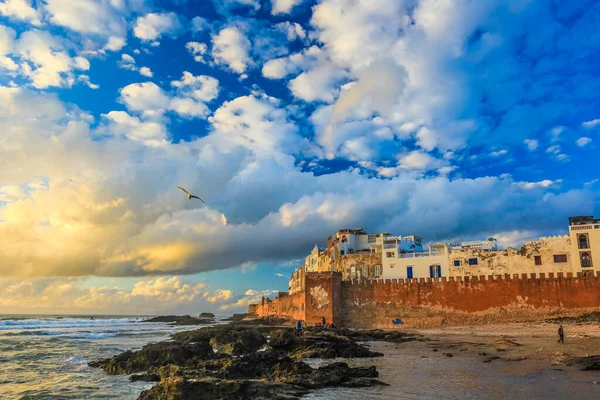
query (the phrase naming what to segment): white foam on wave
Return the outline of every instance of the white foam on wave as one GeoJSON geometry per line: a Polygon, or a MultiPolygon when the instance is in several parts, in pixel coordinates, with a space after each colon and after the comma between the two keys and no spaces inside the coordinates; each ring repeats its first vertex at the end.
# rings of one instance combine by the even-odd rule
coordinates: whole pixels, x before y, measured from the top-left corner
{"type": "Polygon", "coordinates": [[[72,318],[52,319],[48,319],[25,319],[3,320],[0,321],[0,331],[7,330],[47,329],[50,328],[88,328],[103,327],[128,326],[137,320],[130,318],[106,319],[94,319],[72,318]]]}

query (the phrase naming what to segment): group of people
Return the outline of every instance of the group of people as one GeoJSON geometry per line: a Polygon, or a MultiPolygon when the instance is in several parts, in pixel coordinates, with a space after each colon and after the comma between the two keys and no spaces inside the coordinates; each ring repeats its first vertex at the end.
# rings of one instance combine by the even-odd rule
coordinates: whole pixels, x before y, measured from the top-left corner
{"type": "MultiPolygon", "coordinates": [[[[335,325],[332,323],[327,323],[326,319],[323,315],[321,322],[316,322],[314,326],[323,328],[328,329],[334,329],[335,325]]],[[[302,330],[303,328],[302,321],[298,320],[296,326],[296,335],[298,336],[302,336],[302,330]]]]}

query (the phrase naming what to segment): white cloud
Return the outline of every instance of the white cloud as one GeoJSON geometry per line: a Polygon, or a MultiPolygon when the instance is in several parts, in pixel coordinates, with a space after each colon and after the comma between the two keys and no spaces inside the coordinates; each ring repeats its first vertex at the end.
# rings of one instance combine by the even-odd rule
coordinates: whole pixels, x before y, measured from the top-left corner
{"type": "Polygon", "coordinates": [[[206,44],[197,42],[189,42],[187,43],[186,44],[186,48],[194,58],[195,62],[205,63],[204,55],[207,53],[208,49],[206,44]]]}
{"type": "Polygon", "coordinates": [[[47,0],[44,9],[48,14],[51,22],[55,24],[63,26],[80,33],[89,34],[93,34],[110,37],[116,36],[121,37],[125,36],[127,24],[122,8],[115,6],[118,2],[107,0],[79,0],[75,1],[67,0],[47,0]]]}
{"type": "Polygon", "coordinates": [[[122,37],[112,36],[108,38],[108,41],[104,48],[105,49],[111,51],[118,51],[122,49],[126,44],[126,40],[122,37]]]}
{"type": "Polygon", "coordinates": [[[306,70],[318,63],[325,64],[325,54],[318,46],[311,46],[310,48],[306,49],[299,53],[296,53],[286,57],[278,58],[267,61],[264,65],[262,71],[263,76],[270,79],[281,79],[289,75],[302,70],[306,70]]]}
{"type": "Polygon", "coordinates": [[[345,76],[344,71],[338,69],[334,66],[329,64],[325,64],[313,68],[306,72],[304,72],[289,82],[289,87],[294,96],[305,101],[310,102],[316,101],[333,102],[337,95],[339,90],[336,84],[345,76]]]}
{"type": "Polygon", "coordinates": [[[182,27],[177,14],[171,12],[167,13],[150,13],[137,18],[133,31],[135,36],[142,40],[155,41],[164,35],[174,36],[179,33],[182,27]]]}
{"type": "Polygon", "coordinates": [[[41,20],[37,10],[32,7],[31,0],[6,0],[0,4],[0,14],[6,17],[18,19],[29,23],[36,26],[41,26],[41,20]]]}
{"type": "Polygon", "coordinates": [[[508,152],[506,149],[500,149],[502,150],[491,152],[489,155],[492,157],[500,157],[505,155],[509,153],[508,152]]]}
{"type": "Polygon", "coordinates": [[[137,111],[141,112],[146,111],[164,110],[168,108],[170,99],[159,86],[152,82],[141,83],[131,84],[119,90],[120,100],[131,111],[137,111]]]}
{"type": "Polygon", "coordinates": [[[288,119],[287,113],[279,107],[279,101],[271,97],[250,95],[239,97],[231,101],[225,101],[209,120],[215,129],[214,133],[223,139],[252,148],[256,151],[265,152],[282,151],[292,155],[300,150],[301,140],[297,133],[297,128],[288,119]]]}
{"type": "Polygon", "coordinates": [[[539,141],[534,139],[525,139],[524,142],[530,152],[536,150],[539,146],[539,141]]]}
{"type": "Polygon", "coordinates": [[[142,121],[140,118],[132,116],[126,112],[120,111],[112,111],[101,116],[107,121],[107,133],[113,135],[123,135],[132,140],[138,141],[152,147],[164,146],[166,144],[167,134],[166,128],[162,123],[151,121],[142,121]]]}
{"type": "Polygon", "coordinates": [[[133,71],[137,71],[137,68],[135,59],[131,56],[127,54],[121,54],[121,59],[118,63],[119,67],[124,69],[133,71]]]}
{"type": "Polygon", "coordinates": [[[561,151],[561,146],[559,145],[552,145],[554,146],[549,146],[546,150],[547,153],[550,154],[559,154],[561,151]]]}
{"type": "Polygon", "coordinates": [[[552,128],[551,128],[549,132],[551,137],[552,142],[553,141],[558,141],[561,135],[567,128],[564,126],[556,126],[552,128]]]}
{"type": "Polygon", "coordinates": [[[31,80],[34,87],[41,89],[53,86],[61,86],[70,87],[75,81],[75,72],[78,70],[85,70],[89,69],[90,65],[88,60],[82,57],[71,57],[62,40],[53,36],[49,33],[35,30],[25,32],[19,37],[18,41],[15,45],[14,53],[17,54],[21,61],[20,68],[20,73],[31,80]]]}
{"type": "Polygon", "coordinates": [[[196,76],[185,70],[181,79],[177,81],[172,81],[171,85],[178,89],[179,94],[185,97],[191,97],[199,101],[208,102],[215,99],[218,95],[219,91],[219,81],[213,77],[202,75],[196,76]]]}
{"type": "Polygon", "coordinates": [[[273,0],[272,11],[273,15],[283,14],[287,14],[291,13],[292,9],[304,0],[273,0]]]}
{"type": "Polygon", "coordinates": [[[297,39],[305,39],[307,36],[306,32],[303,27],[299,24],[294,22],[294,23],[288,21],[282,22],[275,25],[275,29],[281,30],[282,32],[286,33],[287,38],[289,41],[293,41],[297,39]]]}
{"type": "Polygon", "coordinates": [[[582,126],[587,129],[591,129],[599,125],[600,125],[600,119],[595,119],[593,120],[587,121],[582,123],[582,126]]]}
{"type": "MultiPolygon", "coordinates": [[[[355,168],[328,174],[316,174],[298,165],[296,154],[306,151],[304,140],[281,102],[263,95],[246,96],[224,103],[209,122],[209,134],[175,144],[163,139],[169,135],[161,121],[122,112],[108,113],[98,129],[90,116],[48,94],[12,88],[0,89],[0,113],[5,131],[0,144],[0,181],[2,185],[21,186],[26,198],[13,189],[9,202],[0,208],[0,275],[41,276],[71,275],[129,276],[191,273],[260,262],[296,259],[306,254],[308,244],[320,243],[341,226],[366,226],[370,231],[397,230],[401,225],[404,232],[415,232],[432,241],[464,235],[481,236],[513,231],[517,227],[547,234],[565,228],[567,216],[594,210],[600,200],[597,191],[552,187],[527,190],[504,178],[451,179],[424,175],[422,171],[443,169],[445,160],[431,159],[431,155],[403,153],[399,160],[400,173],[384,180],[355,168]],[[177,183],[204,197],[208,206],[188,201],[176,187],[177,183]],[[223,214],[230,221],[223,225],[223,214]],[[372,218],[384,214],[390,218],[372,218]],[[73,186],[66,178],[77,181],[73,186]]],[[[168,108],[172,97],[165,95],[168,108]]]]}
{"type": "Polygon", "coordinates": [[[515,182],[515,185],[523,189],[529,190],[539,188],[550,188],[555,187],[561,184],[562,180],[558,179],[560,180],[544,180],[537,182],[515,182]]]}
{"type": "Polygon", "coordinates": [[[213,36],[212,40],[213,44],[212,55],[216,64],[225,65],[235,72],[240,74],[244,73],[251,62],[249,52],[251,44],[242,31],[236,27],[228,27],[221,30],[218,34],[213,36]]]}
{"type": "Polygon", "coordinates": [[[203,296],[206,301],[210,303],[219,303],[227,301],[231,299],[233,294],[234,293],[230,290],[224,290],[218,289],[220,290],[217,290],[212,294],[208,292],[205,292],[203,296]]]}
{"type": "MultiPolygon", "coordinates": [[[[93,285],[93,280],[77,278],[0,279],[0,312],[18,311],[23,312],[64,313],[94,313],[130,315],[149,314],[193,314],[198,310],[215,310],[221,305],[228,305],[233,295],[232,291],[217,289],[213,293],[207,282],[187,282],[180,277],[160,277],[153,279],[137,281],[131,289],[124,289],[117,286],[110,287],[93,285]]],[[[234,310],[245,311],[242,307],[230,306],[234,310]]]]}
{"type": "Polygon", "coordinates": [[[576,140],[576,142],[577,146],[581,147],[585,147],[586,146],[592,142],[592,139],[588,137],[582,137],[576,140]]]}
{"type": "Polygon", "coordinates": [[[150,78],[154,76],[150,68],[146,67],[138,67],[134,58],[127,54],[122,54],[121,59],[118,63],[119,67],[126,70],[138,72],[143,76],[150,78]]]}
{"type": "Polygon", "coordinates": [[[149,67],[141,67],[139,70],[139,72],[142,76],[149,77],[153,77],[153,74],[149,67]]]}
{"type": "Polygon", "coordinates": [[[202,99],[211,99],[218,94],[218,82],[213,78],[204,76],[196,77],[190,74],[186,81],[185,73],[181,81],[174,81],[174,87],[178,87],[180,94],[179,96],[171,96],[163,91],[159,86],[152,82],[131,84],[121,89],[119,101],[126,105],[127,109],[134,112],[142,113],[144,118],[149,119],[161,118],[166,111],[172,111],[186,118],[201,117],[206,117],[210,111],[202,99]]]}
{"type": "Polygon", "coordinates": [[[433,157],[429,154],[418,151],[412,151],[412,152],[399,156],[399,166],[401,169],[412,170],[424,170],[435,169],[441,167],[442,161],[433,157]]]}
{"type": "Polygon", "coordinates": [[[259,303],[263,297],[268,298],[273,298],[277,295],[278,291],[276,290],[265,290],[261,291],[253,290],[248,290],[243,297],[232,303],[220,305],[219,309],[225,311],[225,310],[238,309],[247,310],[249,304],[255,304],[259,303]]]}
{"type": "Polygon", "coordinates": [[[190,24],[192,32],[200,32],[206,30],[210,30],[211,26],[210,22],[204,18],[197,16],[190,21],[190,24]]]}
{"type": "Polygon", "coordinates": [[[177,98],[172,98],[169,105],[169,109],[183,116],[191,118],[192,117],[206,117],[210,112],[209,108],[204,103],[196,101],[190,98],[186,98],[176,97],[177,98]]]}

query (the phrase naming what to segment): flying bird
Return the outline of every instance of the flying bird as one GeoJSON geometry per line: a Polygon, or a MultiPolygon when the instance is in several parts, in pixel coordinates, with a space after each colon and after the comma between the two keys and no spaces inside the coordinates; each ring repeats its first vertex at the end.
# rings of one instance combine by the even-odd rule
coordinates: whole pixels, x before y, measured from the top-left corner
{"type": "Polygon", "coordinates": [[[191,200],[193,198],[197,199],[201,201],[206,204],[204,200],[201,198],[197,196],[190,194],[185,188],[178,186],[177,187],[187,194],[189,200],[191,200]]]}

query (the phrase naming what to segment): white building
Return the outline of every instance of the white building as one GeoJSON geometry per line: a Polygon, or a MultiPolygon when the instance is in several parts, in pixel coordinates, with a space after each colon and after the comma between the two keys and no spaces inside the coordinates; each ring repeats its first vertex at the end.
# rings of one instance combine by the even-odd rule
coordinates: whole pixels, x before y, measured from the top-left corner
{"type": "Polygon", "coordinates": [[[390,248],[386,249],[384,244],[382,261],[383,269],[381,279],[407,279],[429,277],[434,278],[445,277],[449,277],[448,247],[443,244],[430,245],[428,251],[412,252],[407,252],[403,253],[390,248]]]}
{"type": "Polygon", "coordinates": [[[491,237],[486,240],[470,241],[462,242],[459,248],[453,247],[453,249],[479,249],[489,251],[498,251],[498,247],[497,240],[491,237]]]}

